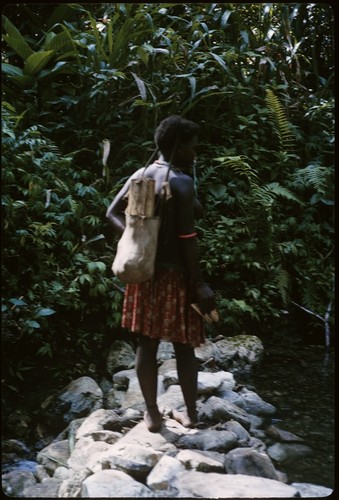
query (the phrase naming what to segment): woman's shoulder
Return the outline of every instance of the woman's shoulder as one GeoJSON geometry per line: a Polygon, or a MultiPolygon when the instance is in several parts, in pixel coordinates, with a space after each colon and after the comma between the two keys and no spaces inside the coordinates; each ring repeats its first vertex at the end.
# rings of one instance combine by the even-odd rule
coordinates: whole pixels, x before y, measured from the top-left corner
{"type": "Polygon", "coordinates": [[[194,184],[193,180],[188,174],[180,173],[170,178],[170,185],[171,191],[174,195],[183,196],[190,196],[194,195],[194,184]]]}

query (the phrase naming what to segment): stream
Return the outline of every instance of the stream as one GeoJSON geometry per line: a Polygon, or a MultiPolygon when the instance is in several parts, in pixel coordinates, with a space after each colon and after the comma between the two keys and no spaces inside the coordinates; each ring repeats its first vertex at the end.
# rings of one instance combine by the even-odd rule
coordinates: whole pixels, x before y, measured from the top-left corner
{"type": "MultiPolygon", "coordinates": [[[[313,451],[312,456],[294,461],[289,465],[277,467],[282,471],[287,473],[289,483],[296,482],[310,483],[334,488],[334,366],[334,348],[328,351],[321,345],[295,345],[287,340],[283,344],[272,339],[267,342],[263,342],[265,347],[263,360],[259,367],[250,375],[235,376],[237,383],[242,384],[258,393],[265,401],[274,405],[277,409],[276,413],[266,426],[273,424],[281,429],[288,431],[304,439],[306,445],[310,446],[313,451]]],[[[17,469],[34,471],[36,464],[34,460],[35,454],[33,451],[27,459],[15,464],[4,464],[3,473],[9,470],[17,469]]]]}
{"type": "Polygon", "coordinates": [[[304,439],[306,445],[310,446],[313,451],[312,456],[278,467],[282,471],[287,473],[289,482],[305,482],[334,488],[334,449],[335,445],[334,428],[335,423],[334,372],[335,359],[332,347],[327,353],[323,345],[293,345],[286,343],[288,345],[275,344],[271,341],[265,345],[264,357],[260,367],[243,382],[252,384],[254,389],[263,399],[276,407],[277,411],[270,423],[290,432],[304,439]]]}

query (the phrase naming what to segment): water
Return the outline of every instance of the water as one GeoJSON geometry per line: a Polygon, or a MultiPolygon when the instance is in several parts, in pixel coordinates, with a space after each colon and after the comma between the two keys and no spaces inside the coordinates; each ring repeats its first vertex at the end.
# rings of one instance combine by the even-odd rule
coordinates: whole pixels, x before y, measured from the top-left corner
{"type": "Polygon", "coordinates": [[[18,461],[11,463],[7,463],[2,465],[2,474],[13,471],[28,471],[34,473],[36,472],[37,464],[38,466],[37,462],[29,460],[18,460],[18,461]]]}
{"type": "MultiPolygon", "coordinates": [[[[302,482],[316,484],[330,488],[334,488],[334,367],[334,349],[330,350],[327,355],[323,346],[315,345],[294,345],[287,340],[286,345],[270,342],[264,343],[265,348],[263,361],[258,369],[249,377],[235,377],[237,382],[255,390],[263,399],[276,407],[277,411],[272,422],[268,421],[267,426],[271,423],[304,439],[306,444],[312,448],[313,452],[312,456],[295,461],[286,467],[278,466],[279,470],[287,473],[289,483],[296,482],[302,482]]],[[[23,460],[15,464],[3,464],[3,472],[14,469],[35,471],[36,463],[29,460],[23,460]]]]}
{"type": "Polygon", "coordinates": [[[288,474],[288,482],[305,482],[334,488],[334,409],[335,405],[334,396],[334,349],[327,352],[323,346],[314,345],[304,346],[282,346],[271,344],[265,345],[265,352],[263,362],[246,383],[251,382],[255,391],[266,401],[274,405],[277,409],[273,423],[278,427],[297,435],[305,440],[305,444],[311,447],[313,451],[312,456],[295,461],[284,467],[277,467],[288,474]]]}

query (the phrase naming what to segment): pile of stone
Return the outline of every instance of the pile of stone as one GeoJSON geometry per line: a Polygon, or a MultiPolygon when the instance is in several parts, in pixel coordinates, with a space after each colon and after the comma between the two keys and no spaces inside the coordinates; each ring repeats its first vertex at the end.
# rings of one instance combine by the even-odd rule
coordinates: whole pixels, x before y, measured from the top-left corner
{"type": "Polygon", "coordinates": [[[309,455],[312,451],[299,437],[266,423],[277,410],[271,404],[266,402],[254,391],[236,383],[235,375],[240,366],[246,369],[259,361],[262,353],[262,345],[257,337],[234,338],[233,349],[229,347],[227,360],[225,344],[229,339],[208,343],[195,351],[201,366],[198,375],[198,411],[199,423],[196,429],[186,429],[171,417],[172,409],[182,409],[184,404],[171,345],[162,343],[159,350],[158,404],[165,418],[159,433],[149,433],[143,421],[144,404],[134,368],[134,352],[127,343],[115,344],[106,364],[112,375],[112,385],[102,384],[104,390],[91,377],[81,377],[43,403],[46,418],[62,419],[66,427],[55,439],[37,454],[37,466],[35,471],[13,471],[3,475],[3,490],[8,496],[53,498],[58,497],[73,498],[148,497],[252,498],[313,497],[328,496],[333,490],[317,485],[302,483],[288,484],[288,477],[278,469],[283,464],[309,455]],[[232,355],[239,361],[232,365],[232,355]]]}

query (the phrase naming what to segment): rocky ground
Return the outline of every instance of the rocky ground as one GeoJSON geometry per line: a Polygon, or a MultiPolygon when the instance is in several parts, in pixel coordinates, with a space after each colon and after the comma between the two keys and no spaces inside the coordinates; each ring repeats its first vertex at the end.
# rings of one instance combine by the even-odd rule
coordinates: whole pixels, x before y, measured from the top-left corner
{"type": "MultiPolygon", "coordinates": [[[[13,469],[3,475],[3,490],[7,496],[44,498],[63,497],[69,498],[86,497],[98,498],[123,497],[277,498],[288,497],[327,497],[333,490],[315,484],[303,483],[289,483],[288,477],[278,469],[285,463],[299,460],[315,452],[300,438],[270,423],[276,409],[252,390],[237,383],[237,370],[247,370],[260,361],[263,349],[260,340],[252,336],[241,336],[207,343],[195,351],[200,364],[198,378],[198,412],[199,422],[196,429],[186,429],[172,418],[172,410],[185,407],[176,372],[176,364],[170,344],[162,343],[158,353],[159,366],[158,403],[164,415],[163,425],[159,433],[149,433],[143,421],[144,404],[134,369],[134,352],[129,344],[121,342],[113,345],[107,360],[107,371],[112,375],[112,382],[102,381],[100,385],[90,377],[80,377],[42,403],[41,413],[46,425],[41,424],[41,434],[47,428],[50,436],[45,435],[46,446],[37,453],[35,466],[32,471],[13,469]],[[50,437],[52,427],[62,430],[57,435],[50,437]]],[[[24,445],[13,438],[5,443],[5,455],[19,458],[24,445]]]]}

